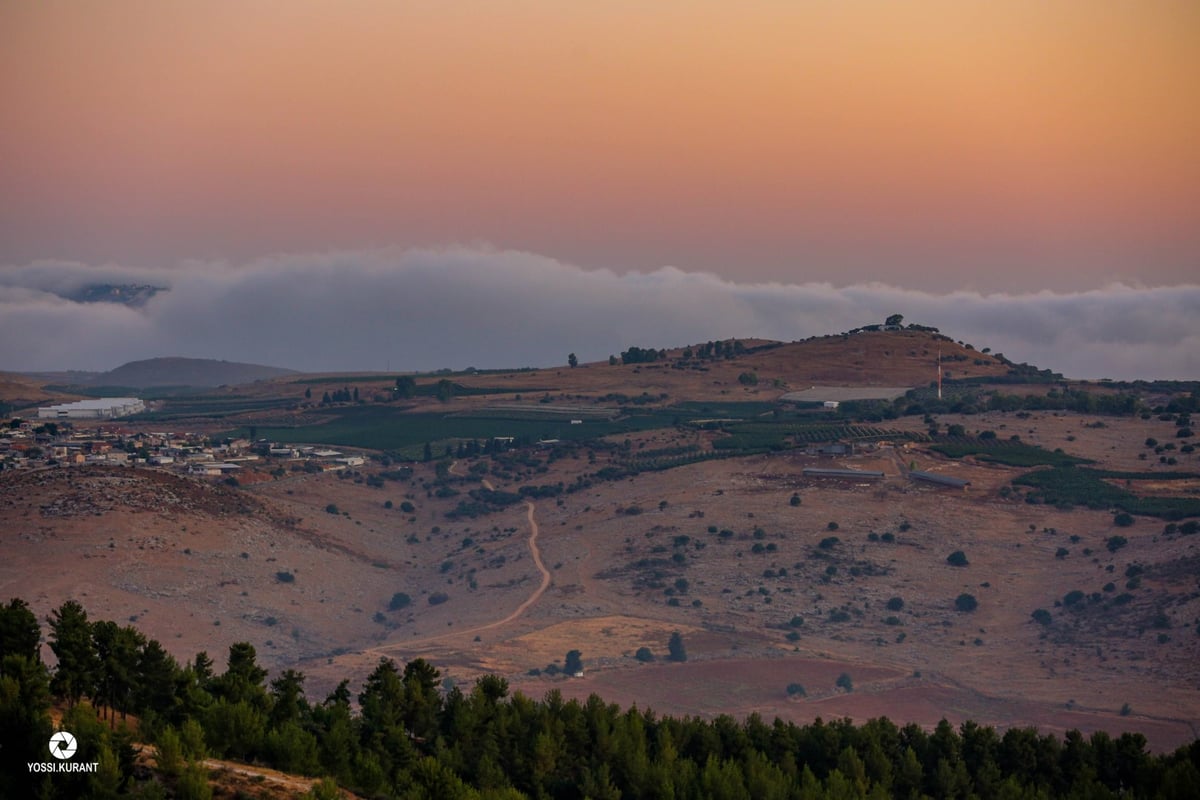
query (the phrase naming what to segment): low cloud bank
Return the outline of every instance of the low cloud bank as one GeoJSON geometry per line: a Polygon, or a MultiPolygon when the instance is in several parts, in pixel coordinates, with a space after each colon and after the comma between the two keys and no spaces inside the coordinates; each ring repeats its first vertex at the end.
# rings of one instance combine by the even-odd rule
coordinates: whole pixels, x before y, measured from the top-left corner
{"type": "Polygon", "coordinates": [[[246,263],[190,262],[174,268],[148,269],[49,262],[0,268],[0,370],[106,370],[135,359],[173,355],[254,362],[303,370],[424,370],[441,368],[545,366],[564,363],[570,351],[584,361],[603,359],[632,345],[670,347],[729,337],[791,340],[848,330],[901,312],[907,321],[936,326],[954,338],[1078,378],[1200,378],[1200,285],[1147,288],[1119,285],[1076,293],[984,294],[960,291],[940,295],[872,283],[838,287],[825,283],[739,283],[718,276],[666,267],[645,274],[588,270],[530,253],[456,247],[418,250],[386,249],[274,256],[246,263]],[[147,284],[165,288],[140,307],[66,300],[63,296],[95,284],[147,284]]]}

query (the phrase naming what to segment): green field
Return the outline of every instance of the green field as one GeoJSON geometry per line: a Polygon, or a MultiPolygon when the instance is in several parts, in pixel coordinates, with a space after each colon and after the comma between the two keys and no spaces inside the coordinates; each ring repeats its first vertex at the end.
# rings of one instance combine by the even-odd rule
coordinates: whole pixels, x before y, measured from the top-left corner
{"type": "Polygon", "coordinates": [[[997,441],[989,443],[978,440],[958,440],[931,445],[930,449],[956,459],[969,455],[977,456],[981,460],[1016,467],[1049,466],[1064,467],[1076,464],[1091,463],[1087,460],[1066,454],[1060,450],[1049,451],[1039,447],[1011,441],[997,441]]]}
{"type": "Polygon", "coordinates": [[[1148,479],[1161,480],[1195,478],[1191,473],[1143,473],[1115,472],[1068,466],[1035,471],[1014,479],[1013,484],[1032,488],[1028,495],[1033,501],[1063,506],[1079,505],[1094,509],[1116,508],[1134,514],[1175,519],[1200,515],[1200,499],[1179,497],[1140,497],[1103,479],[1148,479]]]}
{"type": "Polygon", "coordinates": [[[278,442],[340,445],[385,451],[403,451],[429,443],[435,444],[463,440],[486,440],[496,437],[512,437],[528,442],[549,439],[584,441],[601,437],[670,426],[672,418],[660,412],[649,412],[610,422],[589,421],[573,426],[566,420],[503,419],[453,416],[435,413],[405,413],[398,409],[375,406],[332,409],[318,413],[329,422],[295,427],[258,427],[258,435],[278,442]]]}

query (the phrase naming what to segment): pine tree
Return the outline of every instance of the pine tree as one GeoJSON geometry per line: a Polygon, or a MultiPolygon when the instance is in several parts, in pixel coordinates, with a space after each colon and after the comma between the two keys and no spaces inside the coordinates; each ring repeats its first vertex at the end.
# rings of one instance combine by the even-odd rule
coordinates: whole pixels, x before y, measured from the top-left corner
{"type": "Polygon", "coordinates": [[[85,695],[90,695],[95,689],[99,663],[92,639],[92,628],[88,621],[86,612],[78,602],[70,600],[54,611],[48,620],[51,629],[50,646],[58,661],[58,665],[51,682],[51,690],[55,695],[66,699],[72,707],[85,695]]]}

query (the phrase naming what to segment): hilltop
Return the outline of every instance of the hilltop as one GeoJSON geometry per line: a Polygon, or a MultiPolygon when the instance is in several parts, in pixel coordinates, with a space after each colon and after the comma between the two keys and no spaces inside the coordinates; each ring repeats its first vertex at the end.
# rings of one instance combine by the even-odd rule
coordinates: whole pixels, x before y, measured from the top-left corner
{"type": "Polygon", "coordinates": [[[129,362],[110,371],[93,376],[88,384],[95,386],[130,387],[138,389],[173,386],[208,387],[242,384],[296,374],[293,370],[269,366],[220,360],[177,357],[161,357],[129,362]]]}
{"type": "Polygon", "coordinates": [[[493,673],[533,698],[552,690],[678,714],[867,719],[882,715],[932,728],[940,718],[1059,730],[1140,730],[1158,751],[1191,740],[1200,721],[1200,692],[1192,686],[1200,602],[1192,584],[1200,553],[1195,534],[1200,466],[1189,438],[1198,396],[1182,386],[1122,387],[1072,382],[922,329],[838,334],[794,343],[742,340],[667,349],[631,348],[607,361],[542,369],[393,374],[299,374],[162,401],[150,416],[122,419],[121,431],[89,450],[172,455],[164,469],[51,466],[59,441],[43,432],[15,469],[0,474],[0,527],[12,532],[0,589],[29,599],[40,618],[68,596],[83,596],[99,618],[132,619],[182,659],[248,639],[271,669],[302,668],[316,697],[348,678],[356,687],[383,655],[401,662],[424,656],[461,686],[493,673]],[[687,644],[687,663],[663,663],[676,630],[687,644]],[[581,651],[585,676],[566,678],[564,654],[581,651]],[[958,489],[917,481],[917,471],[965,481],[958,489]],[[933,388],[939,350],[946,383],[942,400],[933,388]],[[183,473],[227,459],[209,479],[183,473]],[[818,400],[841,389],[837,409],[818,400]]]}

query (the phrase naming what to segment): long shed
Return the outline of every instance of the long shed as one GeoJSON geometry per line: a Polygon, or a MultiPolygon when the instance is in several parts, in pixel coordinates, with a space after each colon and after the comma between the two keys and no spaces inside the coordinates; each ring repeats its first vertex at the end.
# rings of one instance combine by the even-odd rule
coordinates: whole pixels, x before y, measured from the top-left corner
{"type": "Polygon", "coordinates": [[[912,470],[909,474],[912,479],[961,489],[965,489],[972,483],[968,480],[930,472],[916,470],[912,470]]]}
{"type": "Polygon", "coordinates": [[[881,471],[871,471],[851,469],[819,468],[804,468],[802,471],[803,477],[845,479],[859,479],[876,480],[884,478],[885,473],[881,471]]]}

